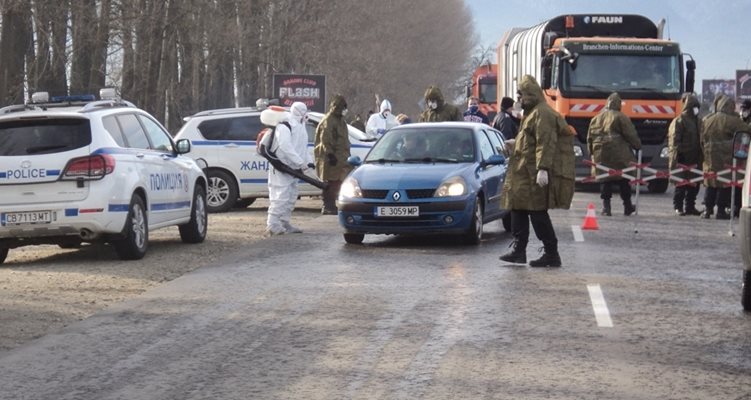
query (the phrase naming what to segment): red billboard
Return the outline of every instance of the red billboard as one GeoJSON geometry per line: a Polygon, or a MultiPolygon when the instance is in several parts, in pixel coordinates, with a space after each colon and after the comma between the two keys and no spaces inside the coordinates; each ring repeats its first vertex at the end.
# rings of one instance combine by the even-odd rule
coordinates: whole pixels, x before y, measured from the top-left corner
{"type": "Polygon", "coordinates": [[[309,110],[323,113],[326,112],[325,75],[289,74],[273,74],[273,84],[274,96],[279,99],[280,105],[287,107],[298,101],[306,104],[309,110]]]}

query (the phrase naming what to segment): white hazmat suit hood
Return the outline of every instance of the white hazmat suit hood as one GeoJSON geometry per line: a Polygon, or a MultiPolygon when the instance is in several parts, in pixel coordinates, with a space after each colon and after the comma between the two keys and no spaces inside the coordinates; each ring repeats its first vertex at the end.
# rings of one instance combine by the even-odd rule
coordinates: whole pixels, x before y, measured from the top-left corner
{"type": "Polygon", "coordinates": [[[366,125],[366,133],[376,137],[383,135],[388,129],[398,125],[398,123],[391,109],[391,104],[389,100],[385,99],[381,103],[379,113],[371,115],[366,125]]]}

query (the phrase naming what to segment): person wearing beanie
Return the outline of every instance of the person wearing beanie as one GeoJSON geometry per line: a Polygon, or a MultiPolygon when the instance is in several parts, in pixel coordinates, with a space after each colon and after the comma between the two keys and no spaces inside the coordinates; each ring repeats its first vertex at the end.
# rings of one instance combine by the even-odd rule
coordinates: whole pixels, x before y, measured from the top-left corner
{"type": "Polygon", "coordinates": [[[492,126],[503,134],[505,139],[514,139],[518,133],[519,121],[514,118],[511,111],[514,105],[514,101],[509,97],[503,97],[501,104],[501,109],[493,120],[492,126]]]}

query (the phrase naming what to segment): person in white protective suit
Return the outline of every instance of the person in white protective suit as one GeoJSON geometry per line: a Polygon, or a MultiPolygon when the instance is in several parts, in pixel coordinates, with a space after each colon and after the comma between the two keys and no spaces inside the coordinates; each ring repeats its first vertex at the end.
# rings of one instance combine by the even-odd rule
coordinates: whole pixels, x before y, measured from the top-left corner
{"type": "MultiPolygon", "coordinates": [[[[280,122],[276,127],[274,139],[270,149],[282,163],[294,169],[306,170],[313,167],[313,159],[307,150],[308,138],[305,126],[305,117],[308,111],[306,105],[300,102],[294,102],[291,107],[287,121],[291,129],[280,122]]],[[[272,165],[268,172],[269,202],[266,234],[270,236],[288,233],[302,233],[301,229],[291,225],[290,220],[298,195],[298,190],[297,186],[298,178],[276,170],[272,165]]]]}
{"type": "Polygon", "coordinates": [[[381,103],[380,108],[380,112],[373,114],[370,116],[366,125],[366,133],[367,133],[373,136],[379,137],[385,133],[389,129],[399,124],[394,116],[391,112],[391,103],[385,99],[381,103]]]}

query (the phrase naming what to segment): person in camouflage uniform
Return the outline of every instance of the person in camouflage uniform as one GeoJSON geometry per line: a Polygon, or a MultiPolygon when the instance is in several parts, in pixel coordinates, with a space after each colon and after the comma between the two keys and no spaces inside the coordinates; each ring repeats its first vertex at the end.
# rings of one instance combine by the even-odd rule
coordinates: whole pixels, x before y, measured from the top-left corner
{"type": "Polygon", "coordinates": [[[321,180],[325,181],[328,185],[323,191],[323,203],[322,214],[337,214],[336,200],[342,181],[353,168],[346,162],[350,155],[350,144],[347,125],[344,118],[347,111],[347,104],[343,96],[336,94],[330,103],[329,110],[319,124],[316,130],[314,152],[317,172],[321,180]]]}
{"type": "MultiPolygon", "coordinates": [[[[715,112],[706,118],[703,122],[701,133],[701,140],[704,160],[703,165],[704,172],[720,172],[732,164],[732,150],[734,134],[738,131],[748,131],[748,126],[735,112],[735,105],[731,98],[719,95],[715,102],[715,112]]],[[[714,178],[705,178],[705,210],[701,217],[710,218],[716,204],[717,208],[716,219],[731,219],[726,209],[730,204],[730,198],[731,188],[725,187],[723,183],[714,178]]],[[[741,204],[736,204],[735,213],[739,208],[741,204]]]]}
{"type": "MultiPolygon", "coordinates": [[[[621,112],[622,101],[618,93],[613,92],[608,98],[604,110],[592,119],[589,126],[587,138],[588,149],[592,157],[592,161],[613,169],[619,170],[629,167],[631,163],[636,161],[632,149],[640,150],[641,144],[635,128],[628,116],[621,112]]],[[[601,198],[603,202],[602,215],[611,216],[612,185],[617,183],[624,206],[624,215],[629,216],[636,210],[631,201],[631,188],[628,180],[619,176],[611,176],[601,179],[601,198]]],[[[592,175],[598,175],[599,170],[592,166],[592,175]]]]}
{"type": "Polygon", "coordinates": [[[531,267],[558,267],[562,265],[557,246],[558,241],[547,209],[561,208],[568,209],[573,198],[575,177],[575,157],[573,149],[574,133],[562,117],[546,103],[542,89],[532,76],[525,75],[519,84],[519,92],[525,115],[516,139],[506,140],[510,153],[507,172],[502,193],[502,207],[511,211],[511,228],[513,237],[512,250],[500,257],[502,261],[519,264],[526,263],[526,247],[528,242],[530,221],[537,237],[544,244],[544,252],[541,258],[528,262],[531,267]]]}
{"type": "MultiPolygon", "coordinates": [[[[700,103],[694,95],[687,95],[684,99],[682,113],[671,122],[668,133],[669,141],[668,147],[669,151],[669,169],[672,170],[678,167],[678,164],[701,166],[703,157],[700,143],[701,122],[698,117],[700,103]]],[[[700,188],[699,184],[689,184],[687,185],[676,185],[673,198],[675,212],[679,215],[698,215],[702,213],[695,208],[696,198],[700,188]]],[[[676,175],[685,180],[691,179],[694,175],[690,172],[680,172],[676,175]]]]}
{"type": "Polygon", "coordinates": [[[439,88],[435,86],[430,86],[425,93],[424,98],[427,109],[420,115],[419,122],[431,122],[454,121],[464,121],[462,112],[455,106],[450,104],[446,104],[441,92],[439,88]]]}

